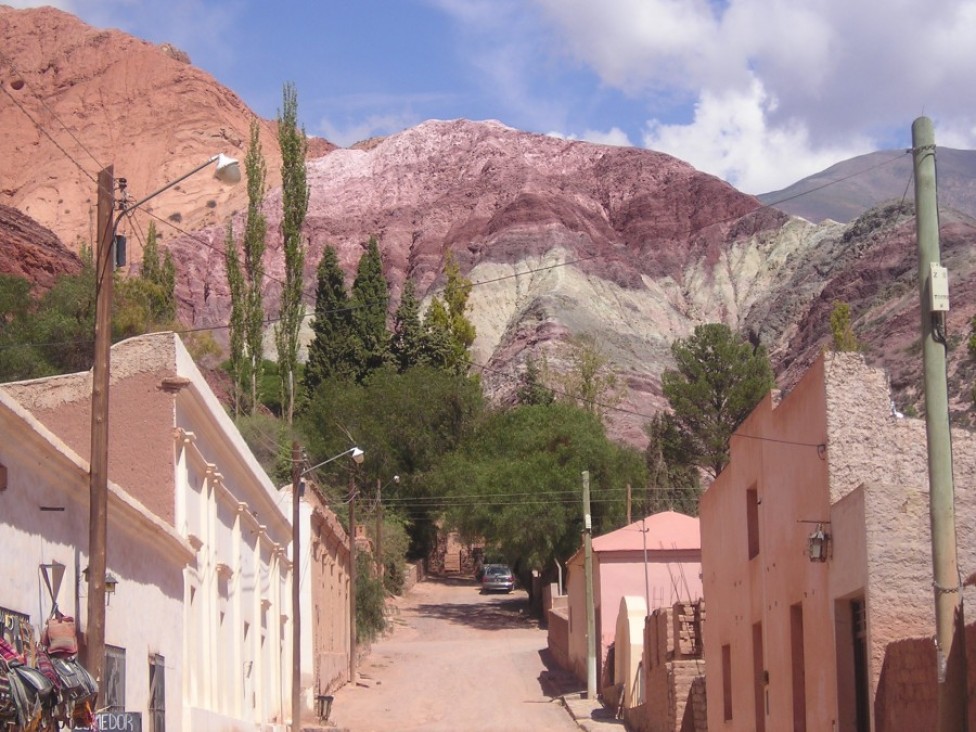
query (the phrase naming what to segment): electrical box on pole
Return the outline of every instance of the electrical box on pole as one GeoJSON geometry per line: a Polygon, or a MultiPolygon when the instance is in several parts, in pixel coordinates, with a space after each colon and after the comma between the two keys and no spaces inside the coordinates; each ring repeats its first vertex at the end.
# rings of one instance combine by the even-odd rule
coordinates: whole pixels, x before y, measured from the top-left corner
{"type": "Polygon", "coordinates": [[[930,311],[934,313],[947,313],[949,310],[949,300],[948,277],[947,268],[934,262],[930,263],[929,276],[930,311]]]}

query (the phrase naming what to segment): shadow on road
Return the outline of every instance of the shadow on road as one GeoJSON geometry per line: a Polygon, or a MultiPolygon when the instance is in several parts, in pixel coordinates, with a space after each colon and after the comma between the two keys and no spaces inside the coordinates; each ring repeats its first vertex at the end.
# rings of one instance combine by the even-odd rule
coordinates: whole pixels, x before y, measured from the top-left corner
{"type": "Polygon", "coordinates": [[[585,691],[586,686],[569,671],[560,667],[548,648],[544,648],[539,651],[540,659],[545,667],[539,674],[538,681],[540,687],[545,695],[553,698],[563,696],[567,694],[585,691]]]}
{"type": "Polygon", "coordinates": [[[451,586],[467,586],[471,588],[470,602],[456,603],[435,603],[419,604],[415,606],[415,611],[421,615],[436,618],[482,630],[500,630],[530,627],[538,627],[538,621],[531,616],[528,599],[521,591],[515,595],[480,594],[478,584],[474,579],[465,577],[446,577],[440,576],[427,578],[429,583],[451,586]]]}

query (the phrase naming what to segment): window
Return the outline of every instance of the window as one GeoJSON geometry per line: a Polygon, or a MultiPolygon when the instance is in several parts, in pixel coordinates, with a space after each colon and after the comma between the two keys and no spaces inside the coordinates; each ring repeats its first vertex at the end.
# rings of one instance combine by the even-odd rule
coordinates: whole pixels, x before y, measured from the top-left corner
{"type": "Polygon", "coordinates": [[[759,535],[759,515],[758,510],[759,502],[757,488],[751,488],[746,491],[747,509],[748,554],[750,560],[758,556],[760,550],[759,535]]]}
{"type": "Polygon", "coordinates": [[[165,658],[157,653],[149,657],[149,732],[165,732],[165,658]]]}
{"type": "Polygon", "coordinates": [[[729,644],[722,645],[722,672],[723,694],[724,720],[728,721],[733,719],[732,702],[731,658],[731,649],[729,644]]]}
{"type": "Polygon", "coordinates": [[[765,723],[768,710],[767,683],[768,679],[764,662],[763,628],[761,621],[753,624],[753,667],[755,726],[756,732],[765,732],[765,723]]]}
{"type": "Polygon", "coordinates": [[[102,702],[107,711],[113,711],[118,712],[125,711],[125,678],[126,672],[125,649],[117,647],[105,645],[104,692],[102,702]]]}

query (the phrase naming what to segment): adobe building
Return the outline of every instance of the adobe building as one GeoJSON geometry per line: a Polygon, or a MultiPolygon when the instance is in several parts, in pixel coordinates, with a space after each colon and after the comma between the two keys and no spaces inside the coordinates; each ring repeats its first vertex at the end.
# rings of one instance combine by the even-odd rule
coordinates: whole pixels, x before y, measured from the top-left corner
{"type": "MultiPolygon", "coordinates": [[[[677,602],[692,602],[702,597],[699,519],[671,511],[654,514],[592,540],[594,601],[597,633],[599,637],[597,667],[614,676],[614,671],[605,668],[608,650],[615,638],[621,601],[626,595],[638,601],[643,614],[660,607],[668,607],[677,602]]],[[[555,658],[567,660],[569,669],[581,680],[586,680],[586,620],[584,554],[582,547],[567,562],[567,602],[565,608],[555,607],[550,611],[549,630],[550,647],[564,637],[568,648],[551,648],[555,658]]]]}
{"type": "MultiPolygon", "coordinates": [[[[701,498],[703,587],[709,610],[704,629],[708,729],[712,732],[730,731],[835,730],[839,732],[888,732],[935,729],[935,652],[926,664],[901,652],[907,639],[926,638],[930,650],[935,630],[925,421],[905,418],[894,411],[884,370],[869,368],[859,354],[827,353],[817,360],[796,387],[779,401],[769,394],[731,437],[731,461],[701,498]]],[[[972,433],[952,430],[959,570],[967,577],[976,567],[976,440],[972,433]]]]}

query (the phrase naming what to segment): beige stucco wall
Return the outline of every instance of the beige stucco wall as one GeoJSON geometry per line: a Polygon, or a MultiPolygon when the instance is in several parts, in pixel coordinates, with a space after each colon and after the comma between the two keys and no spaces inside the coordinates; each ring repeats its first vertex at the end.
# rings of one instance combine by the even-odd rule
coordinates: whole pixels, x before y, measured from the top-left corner
{"type": "MultiPolygon", "coordinates": [[[[113,345],[111,363],[109,478],[119,482],[188,547],[193,555],[182,571],[179,613],[170,613],[166,622],[180,632],[182,684],[168,683],[167,690],[181,694],[183,716],[171,729],[253,729],[255,725],[283,724],[290,709],[290,611],[291,561],[287,555],[292,530],[282,497],[258,463],[176,334],[156,332],[113,345]]],[[[1,386],[61,437],[88,454],[90,430],[91,374],[76,374],[1,386]]],[[[131,561],[153,561],[144,551],[126,558],[131,561]]]]}
{"type": "Polygon", "coordinates": [[[307,598],[308,616],[303,615],[303,653],[302,666],[303,688],[308,688],[308,705],[314,710],[314,695],[328,694],[349,679],[350,624],[349,585],[350,556],[348,536],[335,514],[324,504],[316,490],[308,490],[303,508],[307,508],[310,541],[307,553],[303,550],[302,561],[309,562],[308,571],[303,570],[302,576],[307,578],[308,592],[303,589],[303,598],[307,598]]]}
{"type": "MultiPolygon", "coordinates": [[[[87,585],[81,574],[88,565],[89,483],[87,464],[10,397],[0,391],[0,464],[6,468],[7,486],[0,494],[0,535],[6,559],[0,589],[0,607],[27,615],[38,632],[51,611],[51,602],[38,567],[56,561],[66,566],[57,599],[61,611],[76,618],[81,633],[87,625],[87,585]]],[[[146,720],[149,712],[149,658],[157,653],[165,658],[166,710],[167,729],[180,730],[184,710],[181,691],[184,661],[182,626],[178,621],[182,613],[182,567],[192,559],[192,548],[171,529],[115,484],[110,484],[108,520],[107,571],[118,580],[116,592],[108,596],[105,620],[105,643],[125,649],[126,669],[126,710],[140,712],[146,720]]]]}

